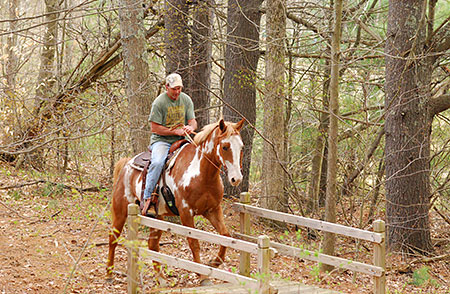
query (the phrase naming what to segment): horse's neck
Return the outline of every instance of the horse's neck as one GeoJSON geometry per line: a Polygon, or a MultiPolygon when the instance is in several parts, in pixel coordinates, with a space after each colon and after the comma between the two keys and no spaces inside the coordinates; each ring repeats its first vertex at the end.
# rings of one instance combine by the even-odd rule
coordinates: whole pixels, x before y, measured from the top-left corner
{"type": "Polygon", "coordinates": [[[201,165],[206,167],[206,168],[211,175],[215,174],[219,174],[222,166],[222,162],[220,160],[217,155],[217,145],[211,137],[208,141],[204,142],[199,146],[197,147],[199,151],[200,155],[200,157],[201,165]]]}

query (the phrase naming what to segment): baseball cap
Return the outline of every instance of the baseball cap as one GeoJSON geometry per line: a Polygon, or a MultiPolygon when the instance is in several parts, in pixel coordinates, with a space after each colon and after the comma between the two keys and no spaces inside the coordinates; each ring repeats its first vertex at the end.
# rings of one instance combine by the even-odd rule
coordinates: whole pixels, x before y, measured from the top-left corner
{"type": "Polygon", "coordinates": [[[167,84],[170,88],[174,88],[178,86],[184,87],[183,86],[182,79],[180,75],[176,73],[172,73],[166,77],[166,86],[167,84]]]}

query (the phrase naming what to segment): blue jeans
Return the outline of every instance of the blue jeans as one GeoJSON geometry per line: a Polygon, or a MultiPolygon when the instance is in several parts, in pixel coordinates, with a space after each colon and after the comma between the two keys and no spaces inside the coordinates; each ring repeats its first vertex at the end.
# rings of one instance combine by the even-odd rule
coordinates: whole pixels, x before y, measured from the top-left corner
{"type": "Polygon", "coordinates": [[[151,163],[148,169],[148,172],[146,178],[146,185],[144,193],[144,199],[149,199],[159,179],[165,164],[171,144],[166,142],[159,141],[152,144],[150,148],[152,152],[151,157],[151,163]]]}

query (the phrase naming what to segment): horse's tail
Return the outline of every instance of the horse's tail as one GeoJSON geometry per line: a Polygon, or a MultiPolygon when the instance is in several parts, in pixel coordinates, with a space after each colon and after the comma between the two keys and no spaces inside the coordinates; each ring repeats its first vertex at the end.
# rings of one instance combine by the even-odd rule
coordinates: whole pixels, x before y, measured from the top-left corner
{"type": "Polygon", "coordinates": [[[115,186],[119,177],[121,171],[125,165],[130,159],[131,158],[121,158],[115,165],[113,175],[113,187],[115,186]]]}

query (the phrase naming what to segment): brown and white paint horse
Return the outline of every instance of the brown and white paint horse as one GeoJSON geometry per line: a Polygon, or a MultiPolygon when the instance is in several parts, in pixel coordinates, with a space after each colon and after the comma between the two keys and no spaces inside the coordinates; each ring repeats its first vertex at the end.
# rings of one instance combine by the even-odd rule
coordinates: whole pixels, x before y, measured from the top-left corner
{"type": "MultiPolygon", "coordinates": [[[[220,235],[230,236],[225,224],[221,205],[224,189],[220,174],[221,167],[224,166],[227,171],[228,181],[234,186],[239,185],[242,179],[241,166],[241,158],[243,143],[240,134],[244,119],[237,123],[225,122],[222,118],[220,121],[206,126],[194,138],[194,144],[185,144],[171,160],[168,168],[164,171],[167,185],[173,193],[182,224],[194,228],[194,216],[201,215],[208,219],[220,235]]],[[[107,276],[111,278],[114,262],[114,256],[117,243],[127,217],[127,207],[129,203],[135,203],[141,194],[142,179],[141,172],[133,168],[129,158],[123,158],[115,165],[114,176],[114,183],[112,199],[112,229],[109,239],[109,251],[107,267],[107,276]]],[[[155,229],[150,229],[150,235],[148,241],[148,248],[159,252],[159,241],[163,232],[155,229]]],[[[199,240],[188,238],[188,242],[195,262],[200,263],[200,251],[199,240]]],[[[165,216],[173,215],[165,203],[164,198],[160,195],[158,205],[158,218],[165,216]]],[[[221,246],[217,255],[209,264],[216,267],[223,263],[226,247],[221,246]]],[[[159,271],[159,265],[154,268],[159,271]]]]}

